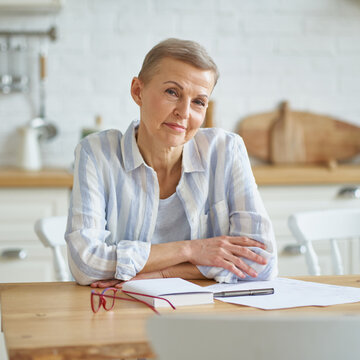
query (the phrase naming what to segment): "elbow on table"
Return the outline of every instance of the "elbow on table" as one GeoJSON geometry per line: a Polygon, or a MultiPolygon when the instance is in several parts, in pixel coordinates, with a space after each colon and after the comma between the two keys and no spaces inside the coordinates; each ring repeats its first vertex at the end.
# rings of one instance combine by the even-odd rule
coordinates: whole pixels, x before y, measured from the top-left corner
{"type": "Polygon", "coordinates": [[[75,262],[69,254],[68,258],[69,268],[72,275],[75,281],[80,285],[89,285],[95,281],[106,280],[114,279],[115,277],[113,271],[109,271],[101,270],[91,267],[86,261],[79,259],[75,262]]]}
{"type": "Polygon", "coordinates": [[[122,266],[118,266],[113,270],[101,270],[90,267],[86,261],[79,260],[75,262],[69,255],[68,261],[71,273],[75,281],[80,285],[89,285],[94,282],[104,280],[109,280],[116,279],[120,281],[125,281],[129,280],[136,275],[134,266],[122,264],[122,266]]]}
{"type": "Polygon", "coordinates": [[[82,278],[77,278],[79,279],[75,279],[75,280],[78,285],[84,286],[88,286],[92,284],[95,280],[86,279],[82,278]]]}
{"type": "Polygon", "coordinates": [[[85,273],[80,271],[78,267],[69,259],[69,268],[72,275],[74,279],[77,284],[85,286],[89,285],[94,282],[102,279],[97,279],[93,277],[92,277],[85,273]]]}
{"type": "Polygon", "coordinates": [[[277,277],[278,273],[278,267],[277,254],[272,254],[274,255],[267,259],[267,264],[263,265],[257,264],[259,266],[256,270],[258,275],[256,278],[252,278],[250,279],[255,280],[264,281],[271,280],[277,277]]]}

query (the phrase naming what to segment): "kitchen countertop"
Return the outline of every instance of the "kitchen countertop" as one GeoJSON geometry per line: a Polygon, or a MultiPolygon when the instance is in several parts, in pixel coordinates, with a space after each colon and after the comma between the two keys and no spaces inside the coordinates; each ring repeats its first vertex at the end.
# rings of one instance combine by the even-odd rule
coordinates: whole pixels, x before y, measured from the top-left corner
{"type": "Polygon", "coordinates": [[[4,168],[0,168],[0,188],[9,187],[15,188],[22,187],[66,187],[71,188],[73,183],[73,175],[67,169],[55,168],[48,168],[38,171],[29,171],[13,168],[4,168]]]}
{"type": "Polygon", "coordinates": [[[254,165],[252,168],[256,181],[258,185],[314,185],[337,184],[360,184],[360,164],[344,164],[331,167],[324,165],[254,165]]]}
{"type": "MultiPolygon", "coordinates": [[[[333,167],[314,165],[255,165],[252,167],[255,178],[258,185],[313,185],[336,184],[360,184],[360,164],[344,164],[333,167]]],[[[0,168],[0,187],[66,187],[71,188],[73,183],[73,174],[66,169],[56,168],[49,168],[38,171],[26,171],[14,168],[0,168]]]]}

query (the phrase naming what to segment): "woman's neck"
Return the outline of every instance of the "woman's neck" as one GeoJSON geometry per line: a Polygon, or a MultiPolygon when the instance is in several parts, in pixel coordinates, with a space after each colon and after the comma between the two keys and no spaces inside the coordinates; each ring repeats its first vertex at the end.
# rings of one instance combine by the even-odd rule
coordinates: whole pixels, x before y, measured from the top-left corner
{"type": "Polygon", "coordinates": [[[182,165],[182,154],[183,146],[166,148],[157,143],[142,136],[141,131],[136,133],[136,138],[139,149],[142,156],[147,165],[153,168],[157,175],[160,191],[160,198],[163,199],[172,195],[175,191],[181,177],[182,165]]]}
{"type": "Polygon", "coordinates": [[[157,173],[171,174],[179,168],[181,168],[183,146],[173,147],[165,147],[160,143],[149,137],[143,136],[143,133],[138,129],[136,133],[136,140],[141,154],[146,164],[153,168],[157,173]]]}

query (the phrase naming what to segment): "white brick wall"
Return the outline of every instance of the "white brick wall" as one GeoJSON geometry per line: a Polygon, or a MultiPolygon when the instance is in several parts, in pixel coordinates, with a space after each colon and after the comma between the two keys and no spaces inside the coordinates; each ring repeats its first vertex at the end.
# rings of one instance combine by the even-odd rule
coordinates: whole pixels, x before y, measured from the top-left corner
{"type": "MultiPolygon", "coordinates": [[[[59,41],[48,44],[49,60],[49,71],[47,104],[49,117],[58,125],[61,134],[53,141],[42,145],[45,165],[69,166],[73,158],[73,149],[78,141],[81,128],[92,125],[95,115],[102,114],[106,127],[116,127],[124,131],[129,122],[138,117],[138,109],[131,99],[129,88],[132,77],[138,73],[144,54],[157,42],[170,36],[197,40],[205,46],[219,65],[221,78],[214,92],[216,125],[234,131],[240,119],[250,113],[272,110],[283,99],[289,100],[293,108],[333,115],[360,126],[360,1],[354,0],[134,0],[67,0],[62,11],[55,15],[18,15],[0,14],[0,29],[46,29],[55,23],[59,32],[59,41]]],[[[35,116],[38,104],[37,55],[40,45],[39,40],[30,40],[29,45],[29,71],[31,75],[31,91],[27,94],[0,95],[0,165],[13,165],[17,149],[16,128],[35,116]]]]}

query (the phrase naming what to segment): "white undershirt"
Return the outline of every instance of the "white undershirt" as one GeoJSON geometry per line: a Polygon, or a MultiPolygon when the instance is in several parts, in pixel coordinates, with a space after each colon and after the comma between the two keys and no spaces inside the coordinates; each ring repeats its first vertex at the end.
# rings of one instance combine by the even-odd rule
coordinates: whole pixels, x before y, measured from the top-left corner
{"type": "Polygon", "coordinates": [[[158,214],[154,234],[151,242],[154,244],[170,242],[182,240],[189,240],[191,232],[189,224],[182,204],[176,192],[169,197],[165,199],[160,199],[159,203],[158,214]]]}

